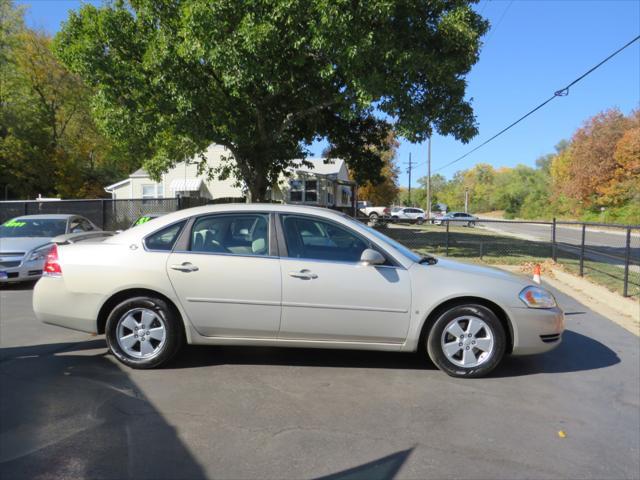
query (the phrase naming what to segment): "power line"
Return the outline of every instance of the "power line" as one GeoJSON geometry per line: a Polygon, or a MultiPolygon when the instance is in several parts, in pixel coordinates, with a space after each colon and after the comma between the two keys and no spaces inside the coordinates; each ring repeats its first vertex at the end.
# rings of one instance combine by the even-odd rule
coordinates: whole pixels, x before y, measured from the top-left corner
{"type": "Polygon", "coordinates": [[[549,98],[509,125],[482,143],[463,155],[433,171],[433,173],[440,171],[462,160],[504,133],[534,113],[556,98],[557,97],[567,96],[569,93],[569,89],[625,49],[640,39],[640,34],[633,39],[611,54],[594,66],[581,75],[563,88],[557,91],[549,98]]]}
{"type": "Polygon", "coordinates": [[[485,41],[483,46],[483,50],[485,48],[489,41],[494,35],[497,30],[504,19],[507,13],[512,5],[514,1],[515,0],[510,0],[499,19],[495,26],[496,27],[491,28],[489,35],[485,41]]]}

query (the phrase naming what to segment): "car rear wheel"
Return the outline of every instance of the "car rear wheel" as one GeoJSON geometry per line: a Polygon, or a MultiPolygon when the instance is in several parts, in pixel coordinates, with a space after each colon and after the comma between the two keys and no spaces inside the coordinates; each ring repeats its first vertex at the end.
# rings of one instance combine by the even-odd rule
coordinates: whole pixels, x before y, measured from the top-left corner
{"type": "Polygon", "coordinates": [[[376,222],[378,220],[379,216],[377,213],[374,212],[369,215],[369,220],[372,222],[376,222]]]}
{"type": "Polygon", "coordinates": [[[107,343],[110,350],[117,359],[124,364],[133,368],[148,369],[157,367],[169,361],[177,353],[184,342],[183,333],[179,319],[175,313],[164,300],[153,297],[141,296],[128,299],[117,305],[111,312],[107,320],[105,330],[107,343]]]}
{"type": "Polygon", "coordinates": [[[425,221],[424,218],[418,218],[416,223],[419,225],[422,225],[424,222],[425,221]]]}
{"type": "Polygon", "coordinates": [[[433,325],[427,338],[427,349],[429,356],[436,366],[449,375],[455,377],[481,377],[486,375],[490,372],[499,364],[503,357],[506,349],[506,336],[502,324],[495,314],[485,306],[474,304],[454,306],[441,314],[433,325]]]}

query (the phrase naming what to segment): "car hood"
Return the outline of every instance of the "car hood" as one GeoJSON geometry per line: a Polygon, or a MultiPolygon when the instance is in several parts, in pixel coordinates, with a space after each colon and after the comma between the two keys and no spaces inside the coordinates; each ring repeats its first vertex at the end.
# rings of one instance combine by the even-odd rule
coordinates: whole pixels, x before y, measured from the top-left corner
{"type": "Polygon", "coordinates": [[[51,243],[51,237],[13,237],[15,238],[2,237],[0,240],[0,253],[7,252],[27,252],[41,246],[51,243]]]}
{"type": "MultiPolygon", "coordinates": [[[[531,283],[523,276],[517,275],[494,267],[484,266],[445,259],[438,257],[438,262],[435,266],[438,268],[442,268],[448,270],[476,276],[489,277],[501,280],[512,281],[523,285],[524,286],[531,283]]],[[[429,266],[427,267],[431,268],[434,266],[429,266]]]]}

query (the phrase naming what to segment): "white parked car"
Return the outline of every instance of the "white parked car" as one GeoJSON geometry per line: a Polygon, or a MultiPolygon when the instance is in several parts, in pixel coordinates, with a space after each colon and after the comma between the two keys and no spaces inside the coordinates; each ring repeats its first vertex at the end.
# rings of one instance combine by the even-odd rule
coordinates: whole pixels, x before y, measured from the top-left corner
{"type": "Polygon", "coordinates": [[[119,361],[134,368],[153,368],[170,360],[185,342],[193,344],[336,348],[396,351],[425,351],[438,367],[450,375],[473,377],[488,374],[508,352],[515,355],[542,353],[560,344],[564,318],[551,293],[523,278],[495,269],[418,255],[381,233],[345,215],[325,209],[291,205],[237,204],[199,207],[168,214],[99,242],[57,246],[48,256],[44,276],[36,285],[32,302],[37,317],[44,322],[92,333],[105,333],[108,347],[119,361]]]}
{"type": "Polygon", "coordinates": [[[359,213],[367,217],[371,222],[375,223],[381,220],[387,219],[390,214],[390,208],[383,206],[373,206],[370,202],[366,201],[359,201],[357,204],[357,208],[359,213]]]}
{"type": "Polygon", "coordinates": [[[394,207],[391,212],[391,217],[392,221],[397,222],[408,222],[412,223],[423,224],[426,220],[426,215],[425,211],[419,208],[409,207],[394,207]]]}

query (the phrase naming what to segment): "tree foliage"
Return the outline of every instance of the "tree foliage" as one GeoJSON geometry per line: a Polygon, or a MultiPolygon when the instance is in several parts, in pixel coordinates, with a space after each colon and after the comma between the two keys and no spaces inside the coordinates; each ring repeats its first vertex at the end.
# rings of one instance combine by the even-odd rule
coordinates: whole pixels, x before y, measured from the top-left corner
{"type": "Polygon", "coordinates": [[[130,158],[103,137],[97,130],[90,111],[91,92],[78,76],[70,72],[56,60],[51,51],[51,39],[45,35],[26,28],[22,20],[23,11],[7,0],[0,0],[0,132],[0,194],[4,199],[5,191],[11,198],[32,198],[36,195],[74,197],[105,196],[103,187],[130,169],[132,165],[126,161],[130,158]]]}
{"type": "Polygon", "coordinates": [[[474,0],[420,0],[412,2],[381,0],[358,2],[347,0],[219,0],[134,0],[117,2],[97,8],[89,4],[72,13],[56,39],[57,56],[95,90],[94,111],[101,129],[145,159],[145,168],[156,176],[176,163],[203,152],[210,143],[222,144],[230,150],[229,161],[218,171],[209,173],[224,177],[233,175],[245,182],[254,200],[261,199],[293,159],[306,157],[310,143],[324,137],[331,145],[331,156],[345,158],[360,184],[367,180],[378,182],[383,163],[381,155],[391,127],[409,141],[422,141],[434,130],[467,142],[477,132],[471,105],[465,98],[465,76],[478,59],[480,39],[489,25],[470,8],[474,0]]]}
{"type": "MultiPolygon", "coordinates": [[[[640,223],[640,111],[636,110],[627,117],[615,108],[588,119],[569,141],[564,140],[556,145],[555,152],[538,158],[535,163],[535,168],[523,165],[510,168],[494,169],[491,165],[481,163],[467,170],[457,172],[452,178],[434,192],[433,201],[446,203],[452,210],[461,210],[464,205],[465,190],[469,191],[470,207],[471,212],[484,212],[502,210],[508,218],[549,219],[553,216],[634,223],[640,223]]],[[[421,179],[422,188],[414,196],[422,207],[427,205],[424,187],[425,182],[421,179]]]]}

